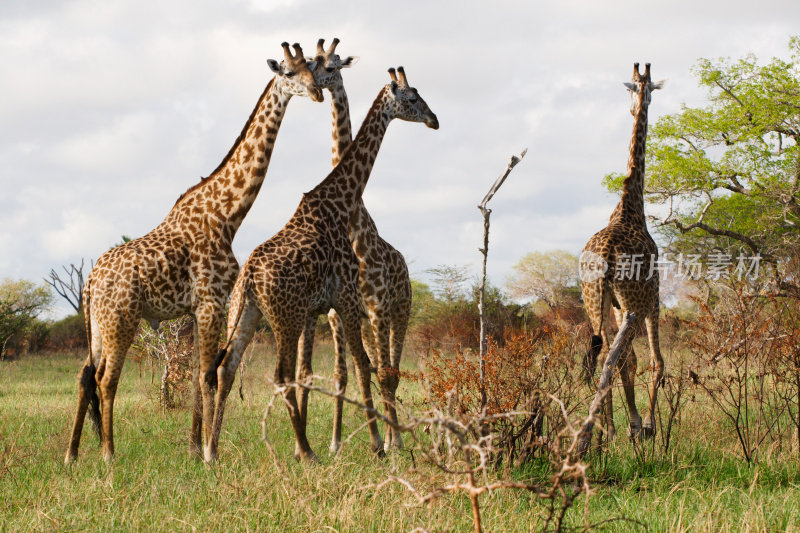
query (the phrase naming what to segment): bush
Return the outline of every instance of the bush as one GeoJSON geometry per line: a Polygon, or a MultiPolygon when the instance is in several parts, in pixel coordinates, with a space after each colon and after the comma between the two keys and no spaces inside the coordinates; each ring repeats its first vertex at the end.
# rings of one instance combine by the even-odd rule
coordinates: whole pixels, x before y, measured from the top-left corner
{"type": "Polygon", "coordinates": [[[47,332],[47,336],[43,347],[48,350],[55,351],[73,351],[88,350],[88,343],[86,335],[84,316],[81,312],[66,317],[49,325],[47,332]]]}

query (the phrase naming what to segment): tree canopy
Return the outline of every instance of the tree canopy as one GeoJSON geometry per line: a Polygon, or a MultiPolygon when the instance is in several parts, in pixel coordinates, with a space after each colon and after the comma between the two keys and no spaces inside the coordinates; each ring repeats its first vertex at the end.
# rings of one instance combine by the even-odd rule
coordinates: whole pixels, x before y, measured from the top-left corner
{"type": "Polygon", "coordinates": [[[570,297],[570,289],[578,288],[579,266],[578,257],[564,250],[556,250],[549,252],[534,252],[526,254],[514,267],[514,273],[507,279],[506,286],[510,296],[516,299],[530,301],[541,301],[547,304],[551,309],[561,307],[570,297]]]}
{"type": "Polygon", "coordinates": [[[47,286],[37,286],[32,282],[23,279],[17,280],[6,278],[0,284],[0,355],[4,354],[6,342],[13,336],[28,327],[36,316],[46,309],[52,303],[52,296],[47,286]]]}
{"type": "MultiPolygon", "coordinates": [[[[800,237],[800,48],[800,35],[789,41],[790,60],[774,58],[762,66],[752,54],[738,60],[722,59],[700,59],[694,69],[700,85],[708,89],[708,104],[700,108],[682,107],[681,112],[663,117],[650,129],[647,149],[646,202],[665,206],[666,216],[651,216],[657,230],[667,241],[674,252],[707,254],[715,250],[735,255],[761,255],[766,262],[774,264],[797,254],[800,237]]],[[[605,178],[609,190],[620,190],[624,176],[612,174],[605,178]]]]}

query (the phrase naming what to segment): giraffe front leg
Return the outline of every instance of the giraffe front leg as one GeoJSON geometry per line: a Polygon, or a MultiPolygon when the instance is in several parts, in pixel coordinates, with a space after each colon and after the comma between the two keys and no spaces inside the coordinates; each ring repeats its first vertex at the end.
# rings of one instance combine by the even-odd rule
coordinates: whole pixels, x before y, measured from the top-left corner
{"type": "MultiPolygon", "coordinates": [[[[197,347],[199,359],[197,369],[200,394],[200,410],[195,402],[194,417],[197,417],[199,411],[202,427],[203,457],[206,462],[212,462],[216,460],[216,450],[212,448],[212,443],[214,408],[214,402],[217,389],[217,370],[214,366],[219,346],[219,338],[223,322],[224,310],[214,303],[205,303],[198,306],[195,310],[195,319],[197,325],[195,343],[197,347]]],[[[193,431],[195,427],[193,418],[193,431]]]]}
{"type": "Polygon", "coordinates": [[[329,449],[332,454],[337,454],[341,448],[341,434],[342,428],[343,400],[341,396],[345,394],[348,378],[348,372],[346,362],[346,345],[344,328],[342,324],[341,320],[335,310],[331,310],[328,315],[329,324],[331,329],[334,342],[335,356],[334,381],[335,392],[337,396],[334,400],[334,419],[331,443],[329,449]]]}
{"type": "Polygon", "coordinates": [[[376,419],[373,414],[374,408],[370,387],[369,359],[362,344],[359,309],[355,290],[341,292],[336,310],[342,320],[346,337],[355,365],[358,382],[360,387],[369,429],[371,449],[383,455],[383,441],[378,430],[376,419]]]}
{"type": "Polygon", "coordinates": [[[192,394],[193,398],[192,417],[189,450],[191,456],[199,460],[203,459],[202,444],[202,397],[200,385],[201,380],[200,369],[200,358],[199,343],[196,341],[199,337],[197,322],[195,319],[193,337],[194,341],[194,357],[192,363],[192,394]]]}
{"type": "Polygon", "coordinates": [[[310,445],[307,438],[305,422],[300,415],[294,380],[296,371],[297,349],[299,339],[304,322],[302,318],[298,316],[298,324],[285,323],[278,325],[272,323],[275,334],[277,347],[277,359],[274,377],[275,385],[283,388],[282,393],[295,434],[295,457],[298,461],[317,462],[317,458],[310,445]]]}
{"type": "MultiPolygon", "coordinates": [[[[298,345],[298,357],[299,361],[296,378],[297,383],[306,386],[299,388],[299,400],[298,405],[299,415],[302,420],[304,425],[307,426],[307,416],[309,393],[309,389],[305,387],[313,385],[313,371],[312,364],[313,348],[317,316],[311,313],[306,319],[303,331],[300,337],[298,345]]],[[[303,454],[296,443],[295,456],[299,456],[303,454]]]]}
{"type": "Polygon", "coordinates": [[[213,460],[217,460],[219,442],[227,398],[233,385],[237,369],[241,361],[242,357],[254,334],[259,320],[262,315],[256,303],[246,296],[237,298],[235,294],[231,301],[229,316],[228,334],[229,338],[226,350],[220,351],[214,363],[220,363],[216,370],[217,383],[212,426],[212,436],[208,456],[213,460]]]}
{"type": "Polygon", "coordinates": [[[650,389],[648,412],[645,417],[642,427],[644,438],[652,438],[656,432],[654,417],[658,389],[662,382],[664,373],[664,362],[660,351],[658,327],[658,317],[659,311],[657,305],[654,312],[645,319],[645,323],[647,331],[650,350],[652,379],[650,389]]]}
{"type": "Polygon", "coordinates": [[[391,364],[390,345],[390,322],[381,312],[372,312],[370,318],[373,335],[376,340],[377,350],[377,372],[385,415],[388,419],[386,426],[384,450],[388,452],[390,448],[402,446],[398,429],[398,421],[395,406],[395,393],[399,376],[391,364]]]}

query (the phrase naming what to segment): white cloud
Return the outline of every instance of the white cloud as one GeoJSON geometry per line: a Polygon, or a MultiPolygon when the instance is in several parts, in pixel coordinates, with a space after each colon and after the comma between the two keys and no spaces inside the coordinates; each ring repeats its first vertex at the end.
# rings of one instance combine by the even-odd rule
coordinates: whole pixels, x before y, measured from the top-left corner
{"type": "MultiPolygon", "coordinates": [[[[604,224],[615,202],[600,186],[602,175],[625,168],[631,123],[628,98],[622,86],[634,61],[652,61],[654,76],[670,78],[667,87],[653,97],[651,120],[678,111],[681,102],[700,106],[706,96],[689,71],[699,57],[740,56],[752,51],[761,59],[786,55],[786,44],[800,17],[800,3],[780,0],[769,7],[746,1],[649,3],[572,1],[548,4],[502,0],[489,5],[482,2],[426,3],[424,10],[353,0],[333,6],[323,0],[127,2],[76,0],[64,2],[8,2],[0,6],[0,51],[7,74],[0,89],[0,188],[0,275],[38,279],[53,266],[99,255],[123,233],[138,236],[159,224],[180,193],[214,168],[232,145],[269,77],[265,59],[281,57],[280,41],[298,42],[312,50],[318,37],[341,38],[340,52],[362,57],[357,66],[344,74],[356,129],[393,65],[405,65],[410,80],[440,117],[441,130],[434,132],[413,124],[391,125],[364,198],[385,237],[408,257],[415,272],[440,264],[478,264],[482,221],[475,207],[511,155],[528,146],[529,152],[493,201],[489,272],[499,284],[518,257],[531,250],[561,248],[576,251],[604,224]]],[[[233,245],[242,258],[289,219],[302,194],[325,176],[330,168],[329,105],[297,99],[287,112],[263,189],[233,245]]]]}

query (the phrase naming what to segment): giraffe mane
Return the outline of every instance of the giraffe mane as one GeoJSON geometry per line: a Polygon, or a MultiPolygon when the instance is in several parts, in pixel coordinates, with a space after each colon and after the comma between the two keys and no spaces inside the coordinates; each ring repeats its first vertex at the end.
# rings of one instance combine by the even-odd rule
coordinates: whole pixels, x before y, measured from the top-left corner
{"type": "Polygon", "coordinates": [[[241,132],[227,153],[217,167],[207,177],[201,177],[201,181],[191,186],[182,194],[178,198],[175,203],[176,205],[191,192],[201,187],[206,183],[228,163],[236,149],[245,137],[246,133],[254,120],[258,109],[275,82],[274,76],[267,85],[246,122],[241,132]]]}

